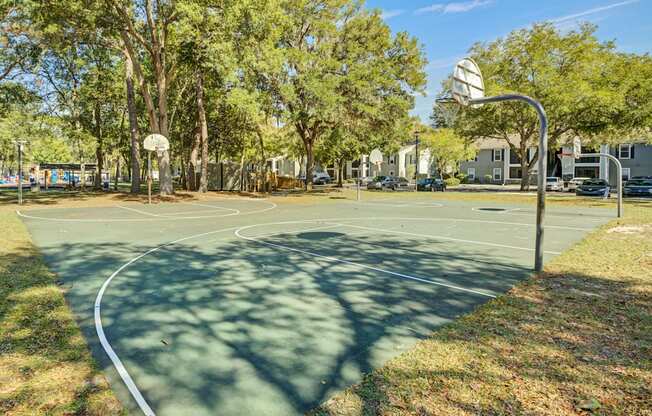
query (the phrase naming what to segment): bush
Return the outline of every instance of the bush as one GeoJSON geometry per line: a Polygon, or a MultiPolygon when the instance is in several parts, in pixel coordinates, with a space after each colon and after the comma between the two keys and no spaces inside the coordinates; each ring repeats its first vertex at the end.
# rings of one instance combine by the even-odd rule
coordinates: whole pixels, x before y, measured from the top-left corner
{"type": "Polygon", "coordinates": [[[461,183],[460,179],[454,177],[450,177],[450,178],[445,179],[445,182],[447,187],[452,187],[457,186],[461,183]]]}
{"type": "Polygon", "coordinates": [[[493,182],[493,178],[492,175],[488,174],[484,176],[485,183],[491,183],[493,182]]]}

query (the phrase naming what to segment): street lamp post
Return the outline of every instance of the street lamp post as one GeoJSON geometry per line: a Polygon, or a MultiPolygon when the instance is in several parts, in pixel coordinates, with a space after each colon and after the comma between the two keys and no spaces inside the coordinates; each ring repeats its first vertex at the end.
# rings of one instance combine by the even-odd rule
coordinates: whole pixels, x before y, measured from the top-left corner
{"type": "Polygon", "coordinates": [[[415,193],[417,190],[417,184],[419,172],[419,142],[420,144],[419,135],[419,131],[415,131],[415,153],[416,157],[415,166],[415,177],[414,175],[415,183],[415,193]]]}
{"type": "Polygon", "coordinates": [[[23,179],[22,170],[23,170],[22,161],[23,146],[28,141],[24,140],[16,140],[15,142],[18,148],[18,205],[22,205],[23,201],[22,184],[23,179]]]}

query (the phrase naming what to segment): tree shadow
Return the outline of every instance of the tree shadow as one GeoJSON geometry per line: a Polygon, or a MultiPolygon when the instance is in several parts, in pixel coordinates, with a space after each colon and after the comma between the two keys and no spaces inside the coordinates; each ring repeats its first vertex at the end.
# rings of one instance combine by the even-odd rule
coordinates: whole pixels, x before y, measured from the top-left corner
{"type": "Polygon", "coordinates": [[[335,396],[308,413],[312,415],[369,415],[399,412],[407,414],[431,415],[450,414],[532,414],[545,409],[552,414],[589,414],[577,408],[584,399],[594,398],[602,405],[596,414],[638,414],[650,406],[646,398],[652,397],[652,387],[643,380],[649,379],[652,311],[649,285],[643,292],[640,282],[620,281],[585,275],[550,275],[534,278],[521,285],[506,296],[483,306],[470,317],[445,326],[426,340],[420,341],[408,356],[399,357],[365,378],[346,393],[335,396]]]}
{"type": "MultiPolygon", "coordinates": [[[[498,259],[480,248],[452,249],[444,243],[408,238],[386,245],[375,238],[319,232],[313,233],[269,236],[264,241],[316,252],[324,256],[345,259],[350,263],[335,262],[244,240],[226,239],[215,245],[208,237],[161,249],[124,269],[111,283],[102,302],[102,317],[107,337],[154,409],[164,414],[178,414],[180,406],[198,414],[301,414],[318,405],[332,394],[348,386],[440,327],[471,311],[489,299],[476,292],[501,293],[529,274],[529,267],[509,259],[498,259]],[[432,280],[439,284],[428,284],[356,266],[352,262],[432,280]],[[476,293],[461,291],[448,286],[471,287],[476,293]]],[[[111,367],[94,333],[93,301],[101,283],[128,259],[151,248],[131,243],[79,243],[65,243],[43,248],[47,262],[62,276],[66,294],[97,358],[104,367],[111,367]]],[[[113,385],[120,384],[113,373],[113,385]]]]}

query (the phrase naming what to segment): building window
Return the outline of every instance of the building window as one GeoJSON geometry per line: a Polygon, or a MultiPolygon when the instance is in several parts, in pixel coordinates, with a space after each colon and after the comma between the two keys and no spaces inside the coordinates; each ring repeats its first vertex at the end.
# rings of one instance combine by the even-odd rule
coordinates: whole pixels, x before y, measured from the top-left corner
{"type": "Polygon", "coordinates": [[[630,178],[630,168],[622,168],[622,180],[624,181],[628,181],[630,178]]]}
{"type": "Polygon", "coordinates": [[[520,167],[510,167],[509,173],[509,177],[512,179],[521,179],[522,177],[522,168],[520,167]]]}
{"type": "Polygon", "coordinates": [[[575,177],[582,178],[599,178],[599,167],[580,167],[576,166],[575,171],[575,177]]]}
{"type": "Polygon", "coordinates": [[[394,171],[390,171],[389,175],[392,176],[394,176],[394,171]]]}
{"type": "Polygon", "coordinates": [[[394,157],[392,156],[390,157],[389,158],[389,164],[392,164],[393,166],[394,162],[394,157]]]}
{"type": "Polygon", "coordinates": [[[630,144],[620,144],[618,153],[619,159],[630,159],[631,157],[631,151],[632,145],[630,144]]]}
{"type": "Polygon", "coordinates": [[[467,171],[467,178],[470,180],[475,180],[475,175],[476,171],[475,168],[468,168],[467,171]]]}
{"type": "Polygon", "coordinates": [[[493,161],[502,161],[502,149],[493,149],[493,161]]]}
{"type": "Polygon", "coordinates": [[[502,169],[500,168],[494,168],[493,171],[493,177],[494,181],[502,181],[502,169]]]}

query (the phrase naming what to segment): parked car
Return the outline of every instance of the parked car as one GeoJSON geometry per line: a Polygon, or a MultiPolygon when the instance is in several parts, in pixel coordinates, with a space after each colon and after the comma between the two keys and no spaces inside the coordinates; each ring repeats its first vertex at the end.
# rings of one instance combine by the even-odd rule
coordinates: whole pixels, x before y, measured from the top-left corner
{"type": "Polygon", "coordinates": [[[652,197],[652,178],[649,179],[645,178],[637,179],[633,178],[626,182],[623,189],[623,195],[630,197],[652,197]]]}
{"type": "Polygon", "coordinates": [[[405,178],[399,178],[391,176],[386,176],[382,175],[380,176],[376,176],[372,181],[367,184],[367,189],[390,190],[407,190],[409,187],[409,181],[405,178]]]}
{"type": "Polygon", "coordinates": [[[564,188],[562,179],[557,177],[547,177],[546,182],[546,190],[549,191],[563,191],[564,188]]]}
{"type": "Polygon", "coordinates": [[[366,186],[375,179],[373,178],[375,177],[370,177],[369,176],[365,177],[359,178],[360,184],[362,186],[366,186]]]}
{"type": "Polygon", "coordinates": [[[417,181],[417,191],[446,191],[446,186],[445,182],[441,179],[437,178],[425,178],[417,181]]]}
{"type": "Polygon", "coordinates": [[[385,179],[389,178],[388,176],[380,175],[375,177],[372,180],[367,183],[367,189],[371,190],[375,189],[379,190],[383,188],[383,183],[387,180],[385,179]]]}
{"type": "MultiPolygon", "coordinates": [[[[313,184],[318,185],[322,185],[327,184],[331,182],[331,178],[329,174],[326,172],[314,172],[313,175],[313,184]]],[[[304,182],[306,178],[305,175],[302,175],[297,178],[300,180],[304,182]]]]}
{"type": "Polygon", "coordinates": [[[391,177],[391,180],[386,183],[385,185],[385,189],[390,189],[395,191],[400,190],[408,190],[409,188],[409,182],[406,178],[402,177],[391,177]]]}
{"type": "Polygon", "coordinates": [[[326,172],[315,172],[313,175],[313,183],[319,185],[329,184],[331,182],[331,178],[329,174],[326,172]]]}
{"type": "Polygon", "coordinates": [[[576,195],[595,196],[609,196],[610,187],[609,183],[605,180],[601,179],[588,179],[578,186],[576,190],[576,195]]]}
{"type": "Polygon", "coordinates": [[[570,192],[574,192],[577,188],[580,185],[585,181],[590,179],[592,178],[584,177],[573,177],[568,183],[568,191],[570,192]]]}

